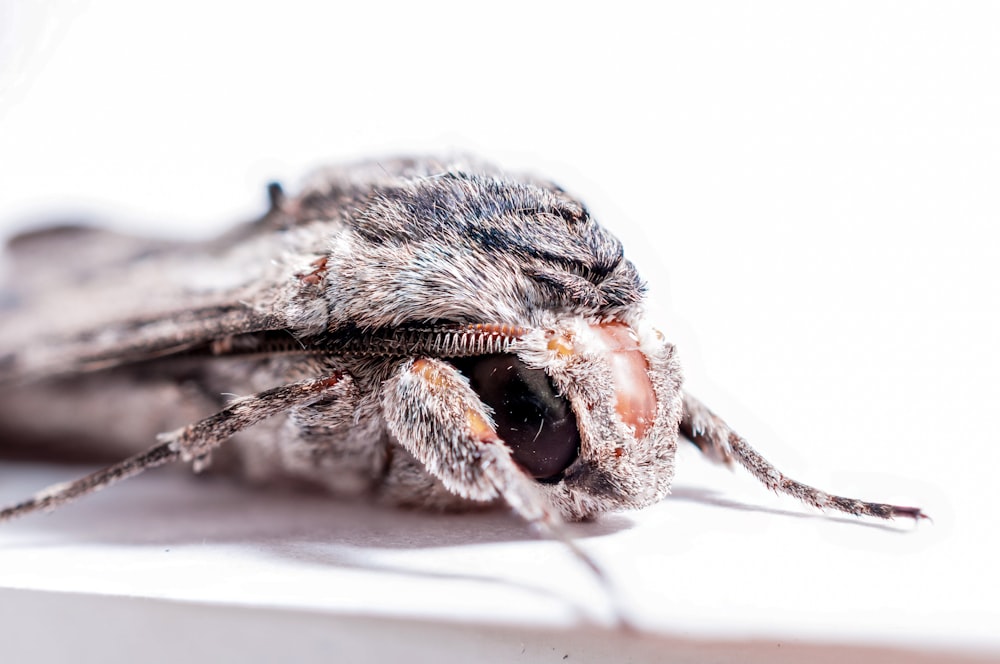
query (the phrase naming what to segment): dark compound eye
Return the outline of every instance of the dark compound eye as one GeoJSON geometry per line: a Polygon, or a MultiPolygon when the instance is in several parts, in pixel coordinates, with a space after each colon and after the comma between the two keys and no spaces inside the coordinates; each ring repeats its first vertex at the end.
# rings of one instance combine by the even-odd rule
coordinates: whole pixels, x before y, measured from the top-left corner
{"type": "Polygon", "coordinates": [[[515,460],[530,474],[541,481],[558,481],[567,467],[575,461],[579,452],[580,438],[575,417],[568,401],[558,395],[544,371],[530,368],[515,357],[507,355],[492,355],[454,360],[455,366],[469,378],[472,388],[493,411],[498,434],[511,449],[515,460]]]}

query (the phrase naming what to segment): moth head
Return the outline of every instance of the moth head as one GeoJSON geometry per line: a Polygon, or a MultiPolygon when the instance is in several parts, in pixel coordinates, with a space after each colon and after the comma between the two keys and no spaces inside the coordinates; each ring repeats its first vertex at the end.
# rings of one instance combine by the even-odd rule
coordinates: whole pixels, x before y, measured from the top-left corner
{"type": "Polygon", "coordinates": [[[553,317],[626,317],[644,298],[644,285],[633,264],[624,258],[622,244],[590,215],[585,206],[557,187],[529,179],[504,175],[449,171],[435,176],[404,181],[378,189],[347,221],[347,232],[336,234],[327,250],[328,265],[336,267],[324,275],[325,299],[314,298],[307,284],[308,302],[316,309],[313,319],[328,330],[348,325],[366,329],[393,328],[419,321],[445,321],[453,323],[504,323],[532,327],[542,326],[553,317]]]}
{"type": "Polygon", "coordinates": [[[437,325],[513,325],[527,332],[503,354],[451,358],[492,412],[499,434],[525,472],[536,478],[553,503],[572,519],[624,507],[637,507],[659,500],[669,489],[680,411],[680,373],[670,344],[640,321],[645,287],[634,265],[625,258],[621,243],[592,217],[584,205],[552,184],[490,171],[466,172],[457,168],[380,187],[352,217],[330,247],[325,299],[313,301],[323,328],[334,329],[350,326],[364,330],[392,330],[411,325],[432,329],[437,325]]]}
{"type": "Polygon", "coordinates": [[[553,325],[529,331],[510,347],[510,353],[469,358],[456,361],[478,395],[493,412],[494,428],[524,472],[535,478],[548,498],[565,516],[575,519],[618,509],[640,507],[658,501],[667,493],[673,474],[673,461],[681,410],[680,373],[672,347],[660,333],[642,323],[580,318],[565,319],[553,325]]]}

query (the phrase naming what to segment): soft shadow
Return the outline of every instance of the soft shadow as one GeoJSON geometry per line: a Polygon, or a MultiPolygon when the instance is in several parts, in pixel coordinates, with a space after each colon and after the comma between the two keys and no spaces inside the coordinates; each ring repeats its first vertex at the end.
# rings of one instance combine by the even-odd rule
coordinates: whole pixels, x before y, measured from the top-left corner
{"type": "MultiPolygon", "coordinates": [[[[293,541],[324,542],[348,546],[396,549],[428,548],[534,540],[539,538],[521,519],[499,508],[459,513],[438,513],[338,500],[325,495],[282,489],[258,489],[241,486],[223,478],[191,477],[184,473],[153,471],[47,514],[30,515],[18,521],[0,525],[0,547],[16,546],[15,540],[57,546],[67,542],[175,546],[206,543],[221,544],[252,542],[259,545],[293,541]]],[[[15,472],[19,464],[5,464],[0,471],[0,502],[7,503],[31,495],[53,479],[50,471],[39,481],[40,472],[15,472]]],[[[622,515],[608,515],[591,522],[568,525],[572,537],[583,540],[608,535],[633,527],[631,519],[622,515]]],[[[58,480],[78,477],[79,470],[73,469],[59,474],[58,480]]]]}
{"type": "MultiPolygon", "coordinates": [[[[716,490],[685,486],[674,486],[668,500],[677,500],[748,512],[755,512],[799,519],[818,519],[833,522],[897,533],[905,533],[910,531],[906,528],[893,524],[898,522],[888,522],[874,521],[867,518],[819,512],[794,511],[749,504],[723,497],[716,490]]],[[[802,509],[811,509],[806,506],[802,509]]]]}
{"type": "MultiPolygon", "coordinates": [[[[578,621],[593,621],[593,616],[575,603],[567,600],[565,595],[552,589],[510,578],[465,572],[458,570],[443,571],[377,562],[365,557],[362,550],[353,550],[318,544],[314,546],[274,542],[264,547],[264,553],[278,558],[294,560],[298,563],[377,573],[446,581],[466,581],[508,589],[515,588],[541,599],[562,601],[574,614],[578,621]]],[[[581,565],[579,571],[581,578],[591,572],[581,565]]]]}
{"type": "MultiPolygon", "coordinates": [[[[167,470],[150,472],[47,514],[36,514],[0,526],[0,549],[106,545],[173,548],[210,544],[248,546],[263,556],[313,565],[437,579],[463,580],[518,588],[540,598],[563,600],[564,596],[548,588],[503,577],[456,571],[431,570],[388,563],[371,555],[371,550],[414,550],[536,540],[540,539],[520,518],[499,509],[459,513],[433,513],[384,507],[363,502],[342,502],[328,496],[282,489],[270,490],[248,488],[219,477],[194,477],[182,472],[167,470]]],[[[75,478],[81,474],[78,468],[64,468],[56,472],[30,465],[0,464],[0,505],[22,499],[52,482],[75,478]]],[[[613,514],[587,523],[567,524],[570,535],[578,541],[612,534],[633,527],[631,518],[613,514]]],[[[590,620],[588,611],[568,603],[581,621],[590,620]]],[[[589,573],[586,567],[580,566],[581,579],[589,573]]]]}

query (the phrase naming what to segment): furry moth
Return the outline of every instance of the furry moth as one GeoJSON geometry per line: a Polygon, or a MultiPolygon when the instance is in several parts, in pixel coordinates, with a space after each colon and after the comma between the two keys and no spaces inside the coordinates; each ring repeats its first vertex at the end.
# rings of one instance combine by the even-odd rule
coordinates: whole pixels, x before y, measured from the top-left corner
{"type": "Polygon", "coordinates": [[[260,483],[292,481],[391,504],[448,509],[500,503],[543,531],[558,536],[561,522],[655,503],[669,493],[678,439],[687,439],[714,461],[742,466],[768,488],[820,508],[879,518],[924,517],[919,509],[837,497],[783,475],[699,401],[684,391],[674,346],[643,319],[644,284],[618,240],[597,223],[582,203],[551,182],[508,173],[475,160],[418,158],[336,167],[319,172],[292,198],[273,184],[267,214],[208,242],[156,242],[83,227],[62,227],[18,236],[8,248],[9,273],[0,301],[0,447],[45,440],[127,458],[78,481],[48,489],[0,512],[0,521],[59,505],[160,464],[179,461],[221,469],[260,483]]]}

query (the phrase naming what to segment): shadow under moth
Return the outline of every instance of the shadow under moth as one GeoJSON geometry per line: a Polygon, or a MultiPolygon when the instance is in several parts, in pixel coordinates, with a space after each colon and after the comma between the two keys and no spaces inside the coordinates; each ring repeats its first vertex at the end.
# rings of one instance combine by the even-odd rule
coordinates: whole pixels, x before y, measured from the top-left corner
{"type": "Polygon", "coordinates": [[[52,508],[161,464],[179,461],[232,473],[256,483],[293,482],[391,504],[443,509],[502,503],[542,532],[568,543],[593,566],[562,532],[561,522],[658,502],[670,492],[677,441],[684,437],[717,463],[741,465],[766,487],[819,508],[878,518],[924,517],[919,509],[838,497],[783,475],[698,400],[685,392],[674,346],[643,317],[644,284],[618,240],[597,223],[582,203],[551,182],[509,173],[470,159],[416,158],[358,164],[318,171],[293,198],[272,184],[270,208],[262,217],[205,242],[156,241],[74,225],[27,233],[11,240],[6,260],[9,276],[0,292],[0,448],[84,450],[125,459],[74,482],[57,485],[0,512],[0,521],[52,508]]]}

